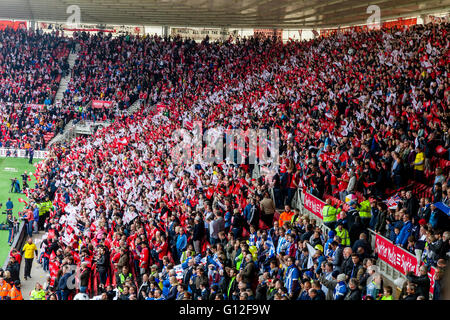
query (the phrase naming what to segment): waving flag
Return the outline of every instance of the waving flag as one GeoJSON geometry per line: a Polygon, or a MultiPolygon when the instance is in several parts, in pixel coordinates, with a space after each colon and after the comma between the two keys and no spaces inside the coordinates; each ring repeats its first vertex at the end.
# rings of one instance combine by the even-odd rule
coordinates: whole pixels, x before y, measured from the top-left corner
{"type": "Polygon", "coordinates": [[[437,207],[435,208],[437,208],[449,216],[450,216],[450,207],[445,204],[442,202],[437,202],[433,204],[437,207]]]}
{"type": "Polygon", "coordinates": [[[180,264],[175,266],[174,265],[174,269],[176,273],[176,276],[177,280],[182,280],[183,278],[183,272],[182,265],[180,264]]]}
{"type": "Polygon", "coordinates": [[[363,182],[363,183],[365,187],[366,188],[370,188],[368,187],[372,186],[376,184],[376,182],[368,182],[370,183],[363,182]]]}
{"type": "Polygon", "coordinates": [[[123,217],[123,221],[126,225],[127,224],[134,220],[137,216],[136,212],[133,211],[133,212],[129,210],[127,210],[123,217]]]}
{"type": "Polygon", "coordinates": [[[308,258],[307,267],[308,269],[314,266],[313,257],[316,251],[316,250],[313,246],[308,243],[307,242],[307,247],[309,255],[308,254],[308,258]]]}
{"type": "Polygon", "coordinates": [[[269,250],[269,258],[270,258],[274,257],[275,253],[275,249],[272,238],[270,234],[268,234],[266,242],[267,246],[268,244],[269,250]]]}
{"type": "Polygon", "coordinates": [[[446,152],[448,151],[441,145],[440,145],[438,146],[437,146],[435,150],[438,155],[442,155],[446,152]]]}
{"type": "Polygon", "coordinates": [[[401,200],[400,196],[397,194],[393,196],[384,201],[390,210],[391,209],[396,209],[398,206],[398,204],[401,200]]]}
{"type": "Polygon", "coordinates": [[[18,201],[25,204],[25,205],[29,205],[28,204],[24,199],[20,198],[18,198],[18,201]]]}

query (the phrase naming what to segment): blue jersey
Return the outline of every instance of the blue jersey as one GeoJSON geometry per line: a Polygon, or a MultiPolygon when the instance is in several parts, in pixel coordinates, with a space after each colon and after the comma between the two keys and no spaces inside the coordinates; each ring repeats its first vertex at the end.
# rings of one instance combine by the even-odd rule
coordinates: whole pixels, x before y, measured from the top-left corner
{"type": "Polygon", "coordinates": [[[281,252],[285,252],[287,248],[288,243],[285,237],[280,237],[278,240],[276,251],[276,254],[280,254],[281,252]]]}
{"type": "Polygon", "coordinates": [[[299,287],[297,285],[297,288],[294,288],[294,281],[297,281],[297,284],[299,279],[300,273],[298,269],[295,265],[291,265],[286,269],[285,280],[285,286],[287,289],[289,294],[295,293],[292,291],[295,290],[299,287]]]}
{"type": "Polygon", "coordinates": [[[343,300],[347,292],[347,287],[344,280],[340,282],[338,282],[336,286],[334,291],[333,298],[335,300],[343,300]]]}

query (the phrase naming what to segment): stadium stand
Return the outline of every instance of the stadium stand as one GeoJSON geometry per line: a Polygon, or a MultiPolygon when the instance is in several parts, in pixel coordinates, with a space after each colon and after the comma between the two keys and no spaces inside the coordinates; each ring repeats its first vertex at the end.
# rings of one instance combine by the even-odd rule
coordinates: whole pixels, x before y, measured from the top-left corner
{"type": "MultiPolygon", "coordinates": [[[[92,135],[53,145],[47,158],[36,166],[37,185],[27,193],[30,212],[50,201],[50,206],[38,217],[46,236],[41,249],[41,261],[52,277],[45,298],[72,299],[76,294],[86,293],[93,299],[138,300],[250,300],[391,300],[394,292],[377,269],[381,253],[374,251],[369,240],[374,232],[390,243],[419,257],[420,269],[405,272],[406,281],[399,300],[439,299],[442,277],[449,254],[450,234],[449,213],[450,179],[449,164],[450,132],[448,124],[449,82],[448,23],[333,34],[306,42],[282,42],[275,39],[251,37],[234,41],[211,42],[206,39],[200,43],[179,38],[86,35],[81,33],[74,38],[81,48],[60,110],[57,105],[47,109],[57,113],[55,120],[66,114],[68,119],[115,119],[113,123],[92,135]],[[231,129],[277,128],[281,136],[280,165],[276,170],[262,171],[263,166],[247,162],[239,165],[224,161],[213,165],[203,160],[181,162],[172,154],[179,141],[172,133],[179,128],[192,129],[196,122],[229,135],[231,129]],[[139,99],[144,100],[140,110],[131,116],[119,116],[108,109],[83,108],[93,99],[113,101],[123,110],[139,99]],[[321,223],[304,214],[299,193],[324,201],[321,223]],[[81,283],[74,290],[67,287],[67,278],[76,269],[81,283]],[[430,280],[428,274],[433,267],[437,276],[430,280]],[[256,169],[264,173],[252,177],[256,169]]],[[[248,148],[235,147],[235,154],[248,154],[248,148]]]]}

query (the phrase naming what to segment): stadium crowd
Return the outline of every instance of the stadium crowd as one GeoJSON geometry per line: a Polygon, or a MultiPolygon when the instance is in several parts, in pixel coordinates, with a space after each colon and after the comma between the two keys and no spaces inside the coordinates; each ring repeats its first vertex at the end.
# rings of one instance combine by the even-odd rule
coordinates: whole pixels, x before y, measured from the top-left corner
{"type": "Polygon", "coordinates": [[[47,235],[41,248],[40,262],[50,274],[44,290],[38,284],[34,294],[42,299],[73,299],[85,293],[94,299],[145,300],[253,300],[392,300],[394,293],[392,287],[385,284],[377,266],[377,254],[370,246],[368,228],[381,233],[406,250],[421,250],[423,262],[418,275],[408,274],[400,299],[429,299],[430,281],[427,274],[429,266],[437,267],[433,299],[439,299],[443,275],[449,254],[450,225],[448,216],[433,204],[440,202],[450,206],[448,90],[448,24],[413,26],[404,30],[393,29],[334,35],[305,42],[283,43],[269,39],[247,38],[225,43],[195,42],[176,38],[169,41],[157,37],[118,39],[103,38],[84,42],[72,89],[91,97],[110,97],[126,104],[132,95],[147,88],[144,107],[137,114],[122,118],[88,138],[77,138],[69,143],[52,147],[48,158],[37,165],[38,184],[28,194],[32,211],[38,203],[51,200],[54,208],[38,218],[47,235]],[[226,133],[232,128],[278,128],[281,138],[280,165],[256,178],[251,178],[254,166],[248,162],[240,165],[227,160],[213,164],[200,159],[181,163],[171,152],[179,141],[171,136],[174,130],[189,126],[194,120],[201,121],[204,128],[213,128],[226,133]],[[292,207],[296,192],[300,189],[327,201],[323,221],[331,230],[324,233],[316,221],[292,207]],[[410,184],[430,186],[431,196],[418,199],[410,184]],[[399,191],[396,206],[388,206],[384,200],[399,191]],[[161,62],[157,73],[143,73],[157,61],[161,62]],[[70,283],[74,272],[79,280],[74,288],[70,283]],[[345,203],[347,195],[358,195],[357,199],[345,203]],[[144,54],[149,50],[165,60],[144,54]]]}
{"type": "Polygon", "coordinates": [[[10,148],[26,148],[25,144],[31,145],[36,149],[45,149],[44,133],[55,130],[59,123],[60,112],[53,104],[61,77],[68,68],[67,59],[72,43],[71,39],[52,33],[45,34],[41,31],[15,30],[8,28],[0,32],[0,115],[1,119],[0,134],[0,146],[10,148]]]}
{"type": "MultiPolygon", "coordinates": [[[[161,67],[156,63],[165,58],[160,52],[152,51],[151,47],[152,37],[145,38],[126,36],[112,38],[111,32],[106,36],[101,33],[93,35],[81,31],[76,37],[81,48],[74,66],[68,87],[64,94],[63,104],[78,108],[86,106],[90,100],[102,100],[115,102],[119,109],[126,109],[140,97],[145,98],[147,88],[153,87],[155,81],[153,73],[158,75],[161,67]]],[[[103,117],[107,119],[109,109],[103,110],[101,117],[98,111],[93,108],[85,112],[93,118],[103,117]]]]}

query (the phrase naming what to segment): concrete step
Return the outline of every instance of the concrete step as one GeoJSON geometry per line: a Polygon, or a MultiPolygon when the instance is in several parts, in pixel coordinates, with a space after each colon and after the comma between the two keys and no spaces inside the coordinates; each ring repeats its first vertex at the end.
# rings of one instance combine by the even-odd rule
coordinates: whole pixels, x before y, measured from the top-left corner
{"type": "Polygon", "coordinates": [[[55,101],[61,101],[64,97],[64,92],[66,91],[67,87],[70,82],[71,78],[71,72],[72,70],[78,55],[78,52],[74,53],[70,53],[68,59],[69,66],[68,75],[62,78],[60,81],[58,90],[55,96],[55,101]]]}
{"type": "MultiPolygon", "coordinates": [[[[20,272],[19,276],[21,281],[21,292],[24,300],[31,300],[30,293],[34,288],[37,281],[42,285],[43,285],[50,273],[45,272],[42,267],[38,262],[36,258],[33,261],[31,271],[31,277],[26,280],[23,278],[24,272],[25,260],[22,261],[20,267],[20,272]]],[[[33,234],[33,240],[38,249],[39,249],[41,243],[43,239],[44,233],[42,230],[39,234],[33,234]]]]}

